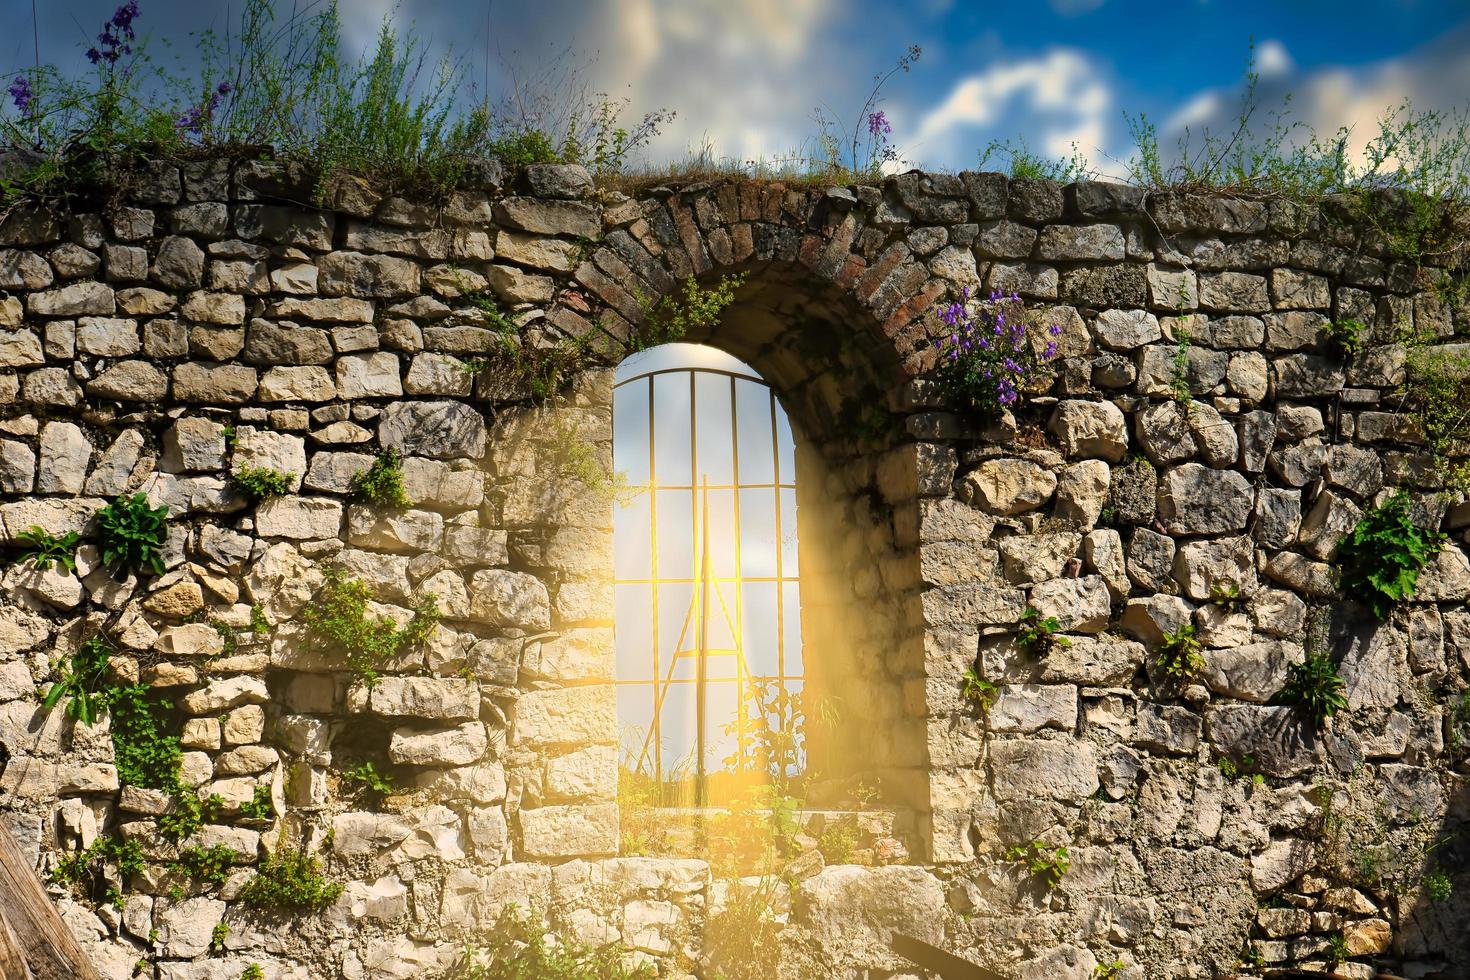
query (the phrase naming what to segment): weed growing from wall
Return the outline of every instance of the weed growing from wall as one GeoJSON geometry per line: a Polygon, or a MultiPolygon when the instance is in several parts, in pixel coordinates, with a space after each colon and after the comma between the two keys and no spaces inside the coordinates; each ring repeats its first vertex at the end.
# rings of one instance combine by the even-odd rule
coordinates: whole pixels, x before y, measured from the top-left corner
{"type": "Polygon", "coordinates": [[[1175,681],[1182,682],[1194,678],[1203,668],[1205,663],[1194,626],[1187,624],[1172,632],[1165,633],[1155,652],[1156,661],[1164,676],[1175,681]]]}
{"type": "Polygon", "coordinates": [[[21,562],[31,561],[40,571],[47,571],[55,564],[74,574],[76,570],[75,555],[79,542],[78,532],[70,531],[62,535],[54,535],[38,526],[20,532],[16,537],[23,546],[16,559],[21,562]]]}
{"type": "Polygon", "coordinates": [[[636,297],[643,314],[643,321],[628,340],[629,351],[634,352],[663,344],[681,341],[691,333],[699,334],[713,329],[719,322],[723,313],[734,301],[736,291],[745,283],[747,276],[742,274],[722,275],[712,288],[703,288],[692,275],[684,281],[681,292],[672,293],[656,299],[639,292],[636,297]]]}
{"type": "Polygon", "coordinates": [[[333,904],[341,894],[343,887],[340,883],[328,880],[322,873],[318,860],[303,849],[294,850],[283,847],[263,861],[252,878],[241,889],[239,898],[247,907],[261,911],[290,912],[305,912],[320,911],[333,904]]]}
{"type": "Polygon", "coordinates": [[[369,468],[354,476],[351,485],[351,492],[354,497],[377,506],[399,510],[407,509],[413,506],[404,486],[401,456],[396,449],[388,448],[378,454],[369,468]]]}
{"type": "Polygon", "coordinates": [[[1337,672],[1329,654],[1325,650],[1307,653],[1303,663],[1288,665],[1286,685],[1273,697],[1273,703],[1293,705],[1319,729],[1332,715],[1348,706],[1343,694],[1344,682],[1337,672]]]}
{"type": "Polygon", "coordinates": [[[167,506],[152,507],[143,493],[130,496],[120,496],[97,512],[97,522],[103,562],[126,573],[133,572],[160,575],[164,572],[162,553],[167,543],[167,506]]]}
{"type": "Polygon", "coordinates": [[[1341,568],[1340,586],[1343,594],[1364,603],[1379,620],[1387,619],[1396,604],[1413,595],[1420,571],[1437,553],[1445,539],[1444,533],[1419,527],[1412,521],[1411,502],[1406,494],[1397,492],[1381,505],[1365,511],[1357,525],[1341,541],[1339,548],[1341,568]]]}
{"type": "Polygon", "coordinates": [[[594,948],[566,937],[553,937],[545,923],[537,913],[524,911],[511,904],[490,930],[490,939],[482,946],[467,947],[461,960],[450,976],[458,980],[615,980],[651,980],[656,975],[652,966],[629,966],[624,963],[624,950],[618,945],[594,948]]]}
{"type": "Polygon", "coordinates": [[[1042,617],[1041,613],[1033,607],[1027,606],[1020,617],[1015,641],[1017,646],[1028,655],[1034,657],[1043,656],[1054,649],[1071,647],[1071,641],[1060,635],[1061,623],[1055,616],[1042,617]]]}
{"type": "Polygon", "coordinates": [[[376,681],[379,667],[401,651],[412,647],[424,640],[440,616],[436,595],[429,594],[420,598],[409,621],[402,626],[384,614],[373,618],[369,612],[370,592],[365,582],[347,577],[340,569],[327,569],[325,582],[315,599],[303,612],[308,641],[313,647],[344,658],[347,668],[370,684],[376,681]]]}
{"type": "Polygon", "coordinates": [[[932,377],[944,401],[957,408],[967,410],[986,420],[993,420],[1020,403],[1026,392],[1048,386],[1051,380],[1042,367],[1057,356],[1061,326],[1055,323],[1043,329],[1030,323],[1018,295],[993,292],[985,299],[972,299],[966,287],[958,300],[941,304],[935,309],[944,335],[940,340],[938,358],[932,377]],[[1032,339],[1043,330],[1048,336],[1040,348],[1032,339]]]}
{"type": "Polygon", "coordinates": [[[1070,869],[1070,856],[1066,846],[1046,846],[1035,839],[1025,844],[1008,848],[1004,853],[1004,860],[1018,864],[1027,875],[1047,889],[1055,888],[1070,869]]]}
{"type": "Polygon", "coordinates": [[[233,487],[253,502],[257,503],[268,498],[286,495],[292,491],[293,476],[265,467],[245,467],[235,472],[230,479],[233,487]]]}

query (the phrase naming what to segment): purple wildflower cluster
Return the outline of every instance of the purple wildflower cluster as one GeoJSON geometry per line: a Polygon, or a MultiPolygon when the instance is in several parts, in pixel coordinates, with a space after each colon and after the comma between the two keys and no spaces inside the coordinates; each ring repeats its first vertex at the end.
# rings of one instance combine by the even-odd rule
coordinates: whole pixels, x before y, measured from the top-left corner
{"type": "Polygon", "coordinates": [[[129,0],[116,9],[111,19],[104,24],[102,32],[98,36],[99,46],[88,49],[86,56],[94,66],[103,62],[113,66],[123,55],[131,55],[133,51],[131,44],[137,38],[132,24],[140,15],[137,0],[129,0]]]}
{"type": "Polygon", "coordinates": [[[1056,358],[1061,327],[1053,323],[1047,330],[1048,337],[1043,344],[1033,336],[1018,295],[993,292],[985,299],[972,299],[967,287],[958,300],[940,305],[936,312],[949,334],[941,341],[939,362],[934,375],[947,401],[973,409],[987,417],[995,417],[1021,400],[1022,394],[1045,363],[1056,358]]]}
{"type": "Polygon", "coordinates": [[[220,105],[221,100],[234,89],[229,82],[221,82],[207,100],[189,108],[176,121],[176,127],[181,135],[202,136],[206,125],[220,105]]]}
{"type": "Polygon", "coordinates": [[[23,75],[17,77],[8,88],[8,93],[12,99],[16,108],[23,118],[28,117],[35,96],[28,79],[23,75]]]}
{"type": "Polygon", "coordinates": [[[868,113],[868,128],[870,136],[877,138],[890,135],[892,131],[891,126],[883,109],[868,113]]]}

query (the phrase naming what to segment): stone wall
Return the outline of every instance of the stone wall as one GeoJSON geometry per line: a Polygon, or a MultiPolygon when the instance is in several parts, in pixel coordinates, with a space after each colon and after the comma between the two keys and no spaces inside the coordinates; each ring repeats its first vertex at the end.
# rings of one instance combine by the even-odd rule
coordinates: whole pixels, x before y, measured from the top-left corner
{"type": "Polygon", "coordinates": [[[1394,397],[1405,371],[1404,326],[1446,341],[1470,329],[1470,310],[1447,308],[1432,273],[1394,260],[1383,241],[1332,208],[1144,193],[1126,187],[911,173],[876,186],[806,189],[749,181],[654,189],[635,198],[596,188],[579,167],[477,168],[468,186],[432,208],[340,180],[317,209],[307,176],[266,162],[151,163],[120,206],[12,214],[0,224],[0,531],[13,548],[28,527],[83,533],[76,573],[12,564],[0,608],[0,807],[42,872],[104,833],[141,841],[149,861],[113,908],[55,889],[61,909],[108,977],[233,978],[254,961],[273,977],[402,977],[442,973],[509,902],[542,909],[563,932],[625,944],[672,976],[697,969],[702,931],[730,892],[699,859],[620,857],[612,664],[610,500],[575,478],[574,442],[610,463],[611,364],[642,316],[636,294],[664,295],[685,277],[748,272],[736,304],[709,338],[761,371],[783,399],[798,439],[805,648],[811,671],[844,705],[831,781],[876,780],[906,842],[884,867],[800,865],[783,919],[792,976],[912,975],[886,942],[900,931],[1018,977],[1091,977],[1094,964],[1123,959],[1129,976],[1208,976],[1233,969],[1247,948],[1269,964],[1318,962],[1339,933],[1362,977],[1375,957],[1415,975],[1468,970],[1465,765],[1447,702],[1470,682],[1470,507],[1434,486],[1421,428],[1394,397]],[[155,823],[168,799],[119,784],[106,722],[90,728],[37,705],[59,662],[100,629],[117,645],[116,670],[165,691],[180,709],[185,779],[226,804],[191,843],[231,845],[241,862],[222,887],[174,886],[162,869],[177,850],[155,823]],[[983,431],[937,402],[921,375],[933,363],[934,303],[964,286],[1017,292],[1062,334],[1053,390],[983,431]],[[1380,627],[1334,589],[1336,540],[1391,487],[1410,489],[1420,518],[1452,533],[1408,605],[1380,627]],[[371,584],[383,613],[400,617],[431,592],[445,618],[371,688],[307,643],[302,616],[333,565],[371,584]],[[319,854],[344,895],[328,912],[284,921],[254,916],[235,899],[263,851],[297,845],[319,854]],[[138,491],[170,510],[165,573],[117,580],[100,561],[93,515],[117,494],[138,491]],[[603,359],[542,404],[507,370],[485,294],[516,315],[527,345],[584,337],[603,359]],[[1271,698],[1310,643],[1334,653],[1350,704],[1320,732],[1271,698]],[[352,499],[352,478],[386,448],[401,451],[411,509],[393,513],[352,499]],[[1205,647],[1201,678],[1181,686],[1159,675],[1153,651],[1163,634],[1193,622],[1205,647]],[[1017,650],[1012,634],[1027,605],[1059,618],[1071,643],[1039,658],[1017,650]],[[1005,853],[1028,840],[1069,848],[1070,870],[1049,890],[1005,853]],[[289,473],[293,493],[251,505],[229,479],[251,465],[289,473]],[[1344,359],[1322,336],[1329,320],[1353,318],[1374,328],[1369,351],[1344,359]],[[342,770],[366,759],[394,772],[396,790],[379,803],[345,780],[342,770]],[[970,666],[999,687],[988,713],[960,696],[970,666]],[[1430,902],[1421,880],[1433,868],[1449,874],[1455,894],[1430,902]],[[260,786],[272,796],[270,820],[241,814],[260,786]],[[1240,593],[1240,609],[1209,600],[1227,584],[1240,593]]]}

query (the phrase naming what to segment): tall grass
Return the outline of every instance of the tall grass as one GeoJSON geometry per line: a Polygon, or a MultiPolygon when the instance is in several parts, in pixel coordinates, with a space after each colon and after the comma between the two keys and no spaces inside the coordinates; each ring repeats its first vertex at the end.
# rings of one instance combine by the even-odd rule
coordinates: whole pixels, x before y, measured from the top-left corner
{"type": "MultiPolygon", "coordinates": [[[[307,161],[319,175],[321,189],[340,172],[363,176],[388,193],[439,194],[453,187],[473,158],[494,155],[516,162],[583,161],[600,173],[616,172],[672,115],[660,110],[628,128],[620,123],[628,103],[590,90],[579,66],[568,66],[559,87],[517,84],[496,103],[467,85],[463,63],[448,57],[432,64],[411,29],[401,32],[386,18],[370,51],[357,59],[346,55],[336,2],[317,2],[279,22],[270,0],[246,0],[237,23],[224,32],[206,31],[190,40],[199,55],[197,69],[165,68],[152,56],[149,38],[139,35],[97,60],[95,69],[75,78],[52,65],[15,73],[9,82],[24,92],[0,116],[0,141],[30,153],[32,172],[0,186],[5,196],[57,192],[79,183],[105,185],[118,164],[137,157],[254,152],[307,161]]],[[[146,22],[148,10],[129,0],[106,24],[105,33],[121,18],[131,32],[134,20],[146,22]]]]}

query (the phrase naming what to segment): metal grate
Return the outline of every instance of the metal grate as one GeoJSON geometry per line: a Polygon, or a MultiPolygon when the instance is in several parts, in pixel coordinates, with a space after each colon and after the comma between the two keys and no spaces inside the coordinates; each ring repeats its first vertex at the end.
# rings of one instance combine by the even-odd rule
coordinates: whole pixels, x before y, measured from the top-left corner
{"type": "Polygon", "coordinates": [[[649,781],[658,805],[707,805],[732,796],[750,763],[750,685],[773,684],[784,694],[798,692],[803,681],[799,621],[799,575],[795,547],[794,447],[786,416],[770,387],[754,373],[705,367],[669,367],[618,378],[614,391],[614,464],[638,493],[618,504],[615,526],[617,687],[625,769],[649,781]]]}

